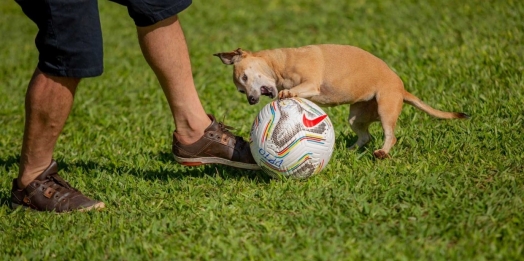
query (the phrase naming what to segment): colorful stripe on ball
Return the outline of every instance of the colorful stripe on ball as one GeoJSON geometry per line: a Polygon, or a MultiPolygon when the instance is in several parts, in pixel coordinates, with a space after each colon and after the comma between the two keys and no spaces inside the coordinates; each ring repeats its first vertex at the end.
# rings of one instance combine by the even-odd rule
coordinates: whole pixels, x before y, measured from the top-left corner
{"type": "MultiPolygon", "coordinates": [[[[307,153],[303,155],[295,162],[295,163],[284,170],[285,171],[292,172],[299,167],[305,162],[311,158],[312,153],[307,153]]],[[[278,172],[282,171],[282,169],[275,167],[275,165],[268,162],[265,159],[261,162],[267,167],[278,172]]]]}
{"type": "Polygon", "coordinates": [[[323,168],[325,162],[326,161],[322,160],[313,173],[315,174],[320,172],[323,168]]]}
{"type": "Polygon", "coordinates": [[[292,151],[294,147],[296,147],[299,143],[303,141],[312,142],[320,144],[324,144],[325,139],[323,139],[323,137],[319,135],[315,135],[307,134],[307,135],[299,137],[292,142],[282,150],[278,152],[277,153],[279,158],[284,157],[292,151]]]}
{"type": "Polygon", "coordinates": [[[270,109],[271,114],[271,118],[268,122],[264,130],[264,134],[262,135],[262,139],[261,143],[265,142],[274,127],[275,115],[275,108],[276,102],[274,101],[272,102],[271,102],[269,107],[270,109]]]}
{"type": "Polygon", "coordinates": [[[319,115],[323,115],[324,113],[318,110],[314,107],[313,107],[309,104],[305,102],[301,99],[296,99],[300,104],[305,106],[305,107],[309,108],[309,111],[314,111],[315,113],[315,114],[319,115]]]}

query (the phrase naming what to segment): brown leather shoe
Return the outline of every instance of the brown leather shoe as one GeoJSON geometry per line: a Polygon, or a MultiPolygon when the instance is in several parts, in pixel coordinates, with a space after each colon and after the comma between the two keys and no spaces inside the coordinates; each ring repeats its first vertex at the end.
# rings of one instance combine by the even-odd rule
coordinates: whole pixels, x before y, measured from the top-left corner
{"type": "Polygon", "coordinates": [[[85,196],[79,191],[74,188],[57,174],[58,170],[57,163],[53,160],[48,168],[33,181],[25,189],[20,189],[17,184],[17,179],[14,179],[11,193],[12,199],[12,208],[23,207],[39,211],[43,211],[66,212],[75,210],[82,211],[104,208],[105,206],[103,202],[93,200],[85,196]]]}
{"type": "Polygon", "coordinates": [[[192,144],[186,145],[180,143],[173,133],[173,143],[172,150],[176,161],[185,166],[195,166],[214,163],[227,165],[240,168],[256,170],[260,169],[253,158],[250,149],[249,144],[240,137],[236,136],[229,132],[230,127],[224,125],[216,120],[214,116],[207,114],[212,121],[209,127],[205,130],[202,138],[192,144]]]}

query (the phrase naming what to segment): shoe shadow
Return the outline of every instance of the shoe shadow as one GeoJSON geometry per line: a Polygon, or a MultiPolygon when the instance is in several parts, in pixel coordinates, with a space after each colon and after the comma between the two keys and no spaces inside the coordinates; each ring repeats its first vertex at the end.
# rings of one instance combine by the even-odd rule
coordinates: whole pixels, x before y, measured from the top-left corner
{"type": "Polygon", "coordinates": [[[0,166],[5,166],[3,167],[7,170],[14,165],[18,165],[20,161],[20,156],[18,155],[11,155],[6,158],[0,158],[0,166]]]}
{"type": "MultiPolygon", "coordinates": [[[[185,167],[181,165],[179,169],[175,170],[171,168],[159,167],[152,168],[144,167],[135,167],[116,165],[112,163],[106,164],[102,164],[91,160],[85,161],[80,160],[73,163],[57,160],[60,171],[67,171],[76,168],[80,168],[86,172],[97,171],[103,171],[120,175],[128,174],[146,180],[164,180],[194,178],[202,178],[212,176],[219,176],[223,179],[249,179],[247,180],[263,183],[267,183],[272,179],[260,171],[248,170],[236,168],[218,164],[203,165],[196,167],[185,167]]],[[[151,159],[160,161],[165,164],[178,164],[173,158],[172,153],[160,152],[155,154],[149,153],[151,159]]]]}
{"type": "MultiPolygon", "coordinates": [[[[272,179],[260,170],[250,170],[231,167],[226,165],[216,164],[209,164],[196,167],[182,167],[182,170],[177,171],[177,173],[167,173],[165,172],[161,175],[165,175],[167,174],[169,178],[184,178],[188,177],[201,178],[207,176],[214,176],[218,175],[224,179],[246,179],[263,183],[267,183],[272,179]]],[[[178,164],[174,159],[172,153],[160,152],[156,154],[151,153],[151,158],[154,158],[163,163],[168,164],[178,164]]]]}
{"type": "MultiPolygon", "coordinates": [[[[3,168],[2,167],[7,171],[9,171],[14,165],[18,165],[20,160],[20,156],[18,155],[11,155],[6,158],[0,158],[0,168],[3,168]]],[[[0,206],[5,206],[3,205],[10,207],[11,201],[11,196],[10,192],[11,188],[11,179],[7,179],[9,180],[8,184],[10,185],[6,188],[0,189],[0,206]]]]}
{"type": "Polygon", "coordinates": [[[8,189],[4,192],[0,192],[0,207],[3,206],[11,207],[11,196],[8,189]]]}

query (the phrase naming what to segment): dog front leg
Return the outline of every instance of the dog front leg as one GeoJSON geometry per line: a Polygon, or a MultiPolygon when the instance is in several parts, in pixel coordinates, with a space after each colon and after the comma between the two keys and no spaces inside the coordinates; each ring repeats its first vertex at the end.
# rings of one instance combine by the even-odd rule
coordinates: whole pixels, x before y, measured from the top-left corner
{"type": "Polygon", "coordinates": [[[279,97],[280,99],[287,98],[298,97],[307,99],[320,94],[320,84],[309,82],[304,82],[290,89],[285,89],[280,91],[279,93],[279,97]]]}

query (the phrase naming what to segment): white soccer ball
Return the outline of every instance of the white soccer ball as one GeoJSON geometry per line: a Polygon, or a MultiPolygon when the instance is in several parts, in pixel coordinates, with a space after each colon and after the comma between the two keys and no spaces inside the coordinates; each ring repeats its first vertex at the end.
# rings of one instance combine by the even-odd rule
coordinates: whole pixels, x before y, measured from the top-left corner
{"type": "Polygon", "coordinates": [[[328,163],[332,154],[335,142],[335,135],[333,126],[327,114],[319,107],[311,101],[300,98],[285,99],[275,100],[265,106],[259,113],[253,123],[250,134],[250,149],[255,160],[264,172],[274,177],[286,177],[304,179],[321,172],[328,163]]]}

